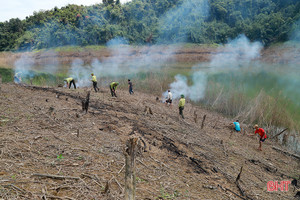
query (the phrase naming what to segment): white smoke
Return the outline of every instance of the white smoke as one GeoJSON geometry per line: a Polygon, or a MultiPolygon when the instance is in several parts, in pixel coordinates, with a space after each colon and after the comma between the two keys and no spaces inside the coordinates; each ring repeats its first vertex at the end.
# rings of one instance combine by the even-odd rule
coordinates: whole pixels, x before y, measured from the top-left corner
{"type": "Polygon", "coordinates": [[[15,61],[14,65],[14,69],[15,75],[16,76],[22,80],[24,80],[24,78],[33,78],[34,76],[32,69],[34,65],[35,62],[33,57],[31,55],[27,54],[22,54],[20,58],[19,59],[15,61]]]}
{"type": "MultiPolygon", "coordinates": [[[[217,70],[238,70],[242,67],[248,67],[250,63],[260,57],[260,52],[263,47],[261,43],[257,42],[250,42],[250,40],[243,35],[238,36],[238,37],[222,47],[218,48],[216,54],[211,57],[211,61],[207,64],[210,70],[208,72],[199,70],[194,72],[191,77],[192,79],[192,84],[188,86],[188,78],[182,75],[176,75],[174,82],[170,84],[170,89],[174,95],[174,99],[178,99],[180,96],[182,94],[194,101],[198,101],[205,97],[205,91],[207,83],[208,73],[213,72],[217,70]]],[[[166,91],[162,96],[166,96],[166,91]]],[[[196,65],[195,68],[199,65],[196,65]]]]}
{"type": "Polygon", "coordinates": [[[37,72],[43,72],[48,73],[55,74],[58,70],[59,63],[57,59],[57,54],[53,51],[50,50],[48,51],[37,53],[22,53],[20,58],[15,61],[14,66],[14,70],[24,81],[24,78],[29,78],[31,79],[35,77],[37,72]]]}
{"type": "Polygon", "coordinates": [[[146,46],[142,48],[138,47],[138,48],[128,45],[128,43],[125,39],[121,38],[115,38],[107,43],[108,50],[110,51],[110,56],[102,59],[101,61],[95,58],[90,65],[85,65],[83,61],[79,59],[74,60],[68,73],[71,76],[75,79],[79,87],[89,86],[91,83],[90,78],[91,80],[90,74],[93,73],[97,76],[98,81],[102,77],[108,76],[117,78],[122,75],[126,75],[135,74],[144,71],[144,72],[151,71],[155,69],[160,69],[168,62],[172,61],[174,58],[174,53],[178,47],[174,45],[166,46],[160,45],[146,46]]]}
{"type": "Polygon", "coordinates": [[[209,5],[208,0],[184,0],[181,4],[171,9],[162,16],[160,17],[159,24],[160,28],[159,33],[159,41],[162,43],[171,43],[186,42],[188,35],[191,31],[192,27],[193,28],[199,29],[201,25],[208,16],[209,10],[209,5]]]}
{"type": "Polygon", "coordinates": [[[217,54],[216,54],[211,57],[211,61],[209,65],[212,68],[233,68],[237,67],[248,66],[250,62],[260,57],[260,53],[263,47],[263,45],[259,42],[250,42],[250,40],[244,35],[239,35],[237,38],[231,41],[223,47],[218,48],[217,50],[217,54]]]}

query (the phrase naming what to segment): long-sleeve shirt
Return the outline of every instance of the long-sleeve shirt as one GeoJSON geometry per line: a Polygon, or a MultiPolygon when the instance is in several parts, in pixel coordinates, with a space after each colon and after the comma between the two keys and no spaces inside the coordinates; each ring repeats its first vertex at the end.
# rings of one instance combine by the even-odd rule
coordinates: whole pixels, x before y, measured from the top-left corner
{"type": "Polygon", "coordinates": [[[181,98],[179,101],[179,107],[184,107],[185,103],[185,98],[181,98]]]}
{"type": "Polygon", "coordinates": [[[170,92],[168,92],[168,97],[166,98],[172,100],[172,93],[170,92]]]}
{"type": "Polygon", "coordinates": [[[110,85],[111,88],[115,90],[118,84],[116,82],[112,82],[110,85]]]}
{"type": "Polygon", "coordinates": [[[97,79],[95,75],[93,76],[92,77],[92,82],[97,82],[97,79]]]}

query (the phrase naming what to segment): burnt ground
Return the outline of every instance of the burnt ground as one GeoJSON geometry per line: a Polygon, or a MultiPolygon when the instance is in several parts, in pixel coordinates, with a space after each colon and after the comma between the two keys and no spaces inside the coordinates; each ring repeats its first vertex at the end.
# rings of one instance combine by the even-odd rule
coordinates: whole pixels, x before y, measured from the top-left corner
{"type": "Polygon", "coordinates": [[[128,137],[139,137],[139,145],[136,161],[136,179],[137,183],[136,200],[174,199],[293,199],[298,189],[290,185],[288,192],[267,192],[267,181],[273,181],[292,180],[300,175],[300,161],[272,149],[275,144],[270,139],[264,143],[263,152],[257,150],[258,145],[257,138],[235,133],[227,127],[231,120],[218,114],[187,103],[184,111],[186,120],[179,119],[176,105],[170,108],[159,102],[155,102],[155,97],[147,94],[137,93],[131,96],[125,91],[118,91],[118,98],[111,98],[105,87],[99,94],[92,91],[89,113],[83,113],[81,109],[81,98],[86,96],[87,89],[70,90],[63,88],[46,88],[23,86],[12,84],[2,84],[0,99],[0,198],[7,199],[124,199],[124,158],[123,151],[128,137]],[[36,174],[59,175],[60,179],[36,176],[36,174]],[[154,115],[143,112],[146,106],[150,107],[154,115]],[[200,128],[204,114],[206,118],[203,129],[200,128]],[[239,181],[235,181],[243,165],[243,169],[239,181]],[[195,111],[198,117],[196,123],[194,116],[195,111]]]}

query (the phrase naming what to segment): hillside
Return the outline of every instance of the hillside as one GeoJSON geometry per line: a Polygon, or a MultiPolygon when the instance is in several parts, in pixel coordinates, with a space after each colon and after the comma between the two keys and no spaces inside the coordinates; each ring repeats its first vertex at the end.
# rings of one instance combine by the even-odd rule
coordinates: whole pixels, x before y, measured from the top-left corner
{"type": "Polygon", "coordinates": [[[100,3],[90,6],[68,5],[61,8],[55,7],[49,10],[35,12],[23,20],[15,18],[5,22],[0,22],[0,51],[39,49],[70,45],[77,45],[81,46],[105,44],[116,38],[123,38],[128,44],[171,44],[181,42],[204,44],[225,43],[241,34],[245,34],[251,41],[261,41],[264,45],[268,45],[292,39],[298,40],[300,2],[296,0],[249,0],[245,1],[235,0],[136,0],[120,5],[120,1],[104,0],[100,3]]]}
{"type": "MultiPolygon", "coordinates": [[[[136,164],[137,182],[136,199],[266,199],[293,199],[299,189],[290,184],[289,191],[267,192],[267,181],[299,180],[300,168],[299,160],[276,151],[272,147],[276,144],[269,140],[264,143],[263,152],[256,150],[258,145],[256,138],[238,134],[233,132],[226,126],[232,121],[218,114],[187,103],[184,112],[186,120],[178,119],[177,106],[170,108],[161,103],[156,101],[156,97],[138,92],[131,96],[125,91],[118,91],[118,98],[111,98],[106,87],[102,88],[100,93],[91,92],[91,102],[88,114],[81,112],[81,98],[85,97],[88,88],[73,90],[62,88],[46,88],[26,86],[11,84],[1,84],[0,105],[1,118],[0,133],[0,197],[6,199],[124,199],[124,158],[123,151],[126,140],[130,137],[138,137],[140,141],[136,164]],[[64,176],[63,179],[44,178],[33,174],[44,174],[64,176]],[[151,108],[153,115],[144,113],[145,105],[151,108]],[[242,166],[243,168],[239,182],[234,183],[242,166]],[[203,129],[201,129],[201,121],[205,114],[206,118],[203,129]],[[198,116],[195,124],[194,113],[198,116]]],[[[253,131],[244,125],[248,133],[253,131]]]]}

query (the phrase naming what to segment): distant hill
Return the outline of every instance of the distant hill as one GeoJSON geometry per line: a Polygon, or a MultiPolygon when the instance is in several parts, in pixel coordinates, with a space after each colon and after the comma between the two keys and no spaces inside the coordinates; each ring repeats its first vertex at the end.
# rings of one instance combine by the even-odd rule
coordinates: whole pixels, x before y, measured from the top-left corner
{"type": "Polygon", "coordinates": [[[287,41],[293,30],[295,22],[300,18],[300,2],[296,0],[186,0],[134,0],[125,4],[120,4],[119,0],[115,1],[111,0],[103,0],[102,3],[91,6],[87,6],[69,5],[60,9],[56,7],[50,10],[35,12],[24,20],[16,18],[0,24],[0,51],[17,50],[28,50],[69,45],[77,45],[82,46],[104,44],[114,38],[119,37],[123,38],[131,44],[146,44],[183,42],[196,43],[225,43],[229,38],[234,38],[241,33],[243,33],[252,40],[258,40],[267,45],[278,42],[287,41]]]}

